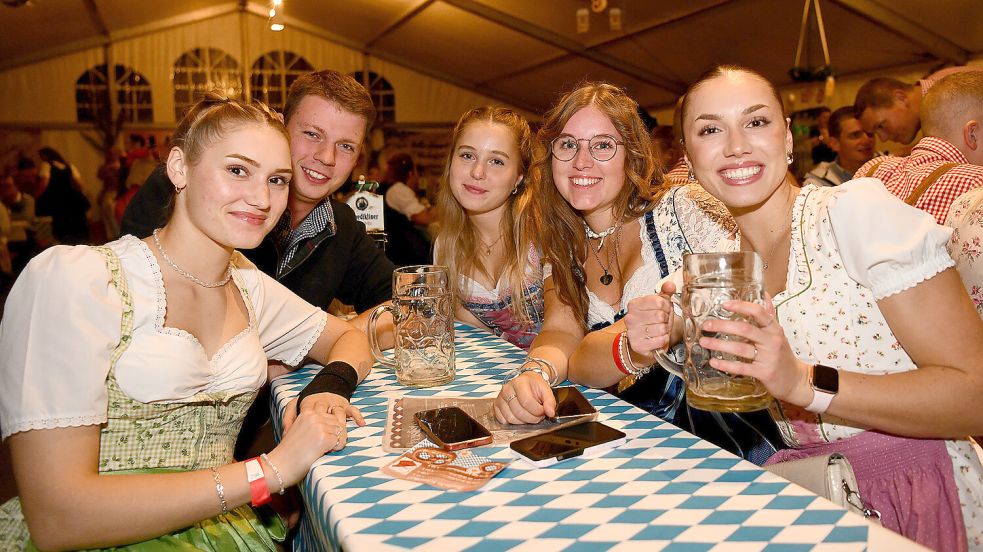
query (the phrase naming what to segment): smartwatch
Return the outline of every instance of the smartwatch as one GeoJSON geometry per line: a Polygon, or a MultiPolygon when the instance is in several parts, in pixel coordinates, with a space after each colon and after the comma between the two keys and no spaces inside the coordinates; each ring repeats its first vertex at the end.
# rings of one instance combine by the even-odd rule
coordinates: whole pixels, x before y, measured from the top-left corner
{"type": "Polygon", "coordinates": [[[810,368],[809,379],[809,383],[814,391],[814,396],[811,403],[804,408],[808,411],[819,414],[825,413],[829,407],[834,396],[838,393],[839,387],[839,373],[837,369],[820,364],[815,364],[810,368]]]}

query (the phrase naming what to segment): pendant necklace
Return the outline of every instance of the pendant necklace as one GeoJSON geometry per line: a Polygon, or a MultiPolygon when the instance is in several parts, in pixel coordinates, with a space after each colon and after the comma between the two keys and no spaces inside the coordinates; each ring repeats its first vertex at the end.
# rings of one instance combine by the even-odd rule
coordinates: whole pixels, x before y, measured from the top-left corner
{"type": "Polygon", "coordinates": [[[621,225],[617,224],[598,234],[590,235],[593,233],[585,223],[588,232],[587,235],[589,239],[601,239],[597,248],[592,247],[592,245],[588,240],[588,248],[592,253],[595,259],[602,270],[604,274],[599,278],[599,282],[606,287],[611,284],[613,280],[613,276],[609,269],[613,267],[618,258],[618,247],[620,240],[620,235],[621,225]],[[599,251],[603,247],[604,239],[617,231],[613,247],[608,249],[608,265],[605,267],[600,258],[599,251]],[[612,261],[612,250],[613,249],[614,258],[612,261]]]}
{"type": "MultiPolygon", "coordinates": [[[[762,257],[763,265],[763,270],[767,270],[769,267],[769,262],[777,252],[778,247],[784,242],[784,235],[787,233],[790,237],[792,224],[791,217],[791,210],[789,213],[789,218],[786,231],[779,233],[780,238],[775,242],[769,250],[767,256],[763,255],[749,240],[745,240],[751,248],[751,250],[757,253],[762,257]]],[[[783,222],[783,226],[785,226],[784,221],[783,222]]]]}
{"type": "Polygon", "coordinates": [[[490,244],[486,244],[479,236],[478,240],[483,248],[484,248],[483,252],[485,256],[490,256],[492,252],[492,248],[502,239],[502,235],[498,235],[500,236],[490,244]]]}
{"type": "Polygon", "coordinates": [[[157,248],[163,258],[172,269],[180,275],[190,280],[196,284],[206,288],[217,288],[226,285],[232,277],[232,262],[230,257],[228,268],[227,266],[225,277],[221,280],[216,282],[207,282],[200,279],[181,268],[173,261],[169,257],[163,248],[158,236],[160,228],[153,230],[153,237],[157,248]]]}

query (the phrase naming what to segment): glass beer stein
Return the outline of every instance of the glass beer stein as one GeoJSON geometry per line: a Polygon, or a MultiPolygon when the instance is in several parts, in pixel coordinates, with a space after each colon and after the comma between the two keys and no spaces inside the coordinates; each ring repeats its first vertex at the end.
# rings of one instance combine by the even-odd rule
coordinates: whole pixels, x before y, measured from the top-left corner
{"type": "MultiPolygon", "coordinates": [[[[767,408],[773,399],[762,383],[751,376],[737,376],[719,371],[710,366],[710,358],[744,361],[748,360],[724,353],[705,349],[698,343],[701,337],[706,336],[726,340],[744,340],[733,335],[702,331],[703,323],[710,319],[740,320],[753,323],[748,317],[727,311],[723,306],[726,301],[737,300],[763,304],[763,272],[761,258],[753,252],[686,254],[683,258],[683,290],[672,297],[672,301],[681,308],[683,315],[683,329],[686,357],[681,376],[685,380],[688,404],[696,409],[726,412],[745,412],[767,408]]],[[[678,365],[669,366],[664,354],[656,354],[661,365],[677,374],[678,365]]]]}
{"type": "Polygon", "coordinates": [[[433,265],[416,265],[396,269],[393,274],[393,299],[391,304],[378,306],[370,317],[368,323],[368,336],[373,355],[380,364],[394,369],[399,384],[417,387],[427,387],[445,384],[453,380],[455,373],[454,324],[454,304],[446,267],[433,265]],[[394,317],[394,353],[391,359],[384,356],[379,346],[376,328],[378,317],[387,310],[394,317]]]}

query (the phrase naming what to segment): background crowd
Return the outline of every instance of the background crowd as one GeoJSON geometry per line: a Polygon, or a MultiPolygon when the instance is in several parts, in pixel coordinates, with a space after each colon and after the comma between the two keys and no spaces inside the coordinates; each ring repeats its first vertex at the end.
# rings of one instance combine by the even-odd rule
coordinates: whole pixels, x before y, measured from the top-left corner
{"type": "MultiPolygon", "coordinates": [[[[352,78],[330,70],[304,75],[291,86],[282,122],[264,107],[211,96],[188,112],[165,151],[153,152],[134,136],[125,155],[111,150],[98,174],[104,186],[95,206],[80,191],[78,171],[56,151],[42,147],[39,166],[26,158],[4,173],[0,196],[0,267],[10,281],[23,271],[8,300],[0,337],[4,381],[28,381],[0,392],[4,439],[9,437],[27,526],[20,522],[21,503],[6,503],[0,521],[42,538],[49,527],[72,527],[44,544],[81,548],[157,539],[194,540],[234,525],[229,512],[248,520],[245,541],[283,538],[284,527],[261,520],[248,505],[261,503],[244,482],[254,460],[274,493],[297,482],[317,456],[344,447],[346,419],[362,419],[347,401],[370,364],[364,336],[367,314],[389,298],[394,266],[434,262],[448,266],[455,286],[457,318],[529,350],[528,359],[497,395],[494,412],[502,423],[534,423],[555,412],[551,387],[565,381],[606,389],[633,404],[759,465],[839,451],[854,463],[864,496],[882,515],[884,525],[937,550],[983,548],[983,464],[970,435],[983,434],[983,420],[976,405],[983,388],[983,235],[983,72],[954,67],[912,84],[877,78],[860,88],[854,105],[830,110],[813,140],[815,164],[807,170],[793,166],[793,136],[781,97],[769,81],[751,69],[723,65],[701,76],[680,99],[672,126],[648,124],[628,92],[607,83],[584,83],[561,96],[536,127],[506,107],[480,107],[464,113],[456,125],[436,197],[422,195],[413,158],[402,152],[388,157],[382,179],[388,247],[380,250],[348,205],[332,197],[350,180],[375,113],[368,92],[352,78]],[[678,271],[687,252],[754,250],[763,260],[766,305],[735,301],[726,306],[751,322],[709,322],[699,345],[738,360],[711,360],[719,370],[758,377],[776,399],[766,411],[720,415],[688,406],[683,380],[656,360],[681,361],[681,325],[666,296],[679,289],[678,271]],[[226,394],[208,398],[242,429],[237,445],[204,433],[193,459],[170,457],[153,440],[140,452],[159,463],[136,466],[124,488],[94,476],[125,469],[111,461],[134,429],[110,399],[180,403],[216,389],[226,394]],[[268,380],[296,366],[306,356],[326,367],[298,403],[301,411],[279,445],[263,435],[264,401],[253,401],[268,380]],[[142,331],[166,323],[171,337],[190,337],[214,360],[243,333],[257,333],[242,352],[248,374],[231,367],[218,380],[179,385],[170,379],[194,378],[203,371],[193,352],[142,331]],[[72,379],[50,386],[58,365],[80,354],[72,347],[31,346],[26,330],[43,326],[51,340],[85,341],[93,360],[72,379]],[[44,483],[26,483],[25,467],[46,461],[68,443],[86,452],[82,466],[44,483]],[[63,424],[73,413],[36,405],[36,396],[81,390],[90,399],[82,424],[63,424]],[[135,493],[151,503],[128,527],[109,528],[122,493],[135,493]],[[56,291],[74,313],[123,331],[97,332],[73,319],[51,322],[60,313],[45,295],[56,291]],[[86,515],[59,506],[62,489],[97,496],[86,515]],[[874,136],[912,146],[910,156],[874,157],[874,136]],[[187,366],[156,380],[134,365],[143,360],[187,366]],[[165,486],[176,486],[195,506],[176,511],[177,500],[151,501],[165,486]],[[829,392],[811,384],[815,370],[834,370],[840,387],[829,392]],[[107,269],[116,289],[80,293],[106,279],[107,269]],[[106,242],[106,249],[53,247],[106,242]],[[740,341],[709,337],[710,333],[739,335],[740,341]],[[331,315],[345,304],[348,321],[331,315]]],[[[169,427],[168,415],[149,409],[145,416],[169,427]]]]}

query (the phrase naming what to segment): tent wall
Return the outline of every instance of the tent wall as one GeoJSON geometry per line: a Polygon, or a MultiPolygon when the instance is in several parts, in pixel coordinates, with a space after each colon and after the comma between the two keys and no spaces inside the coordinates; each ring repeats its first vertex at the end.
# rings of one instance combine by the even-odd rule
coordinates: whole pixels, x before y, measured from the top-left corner
{"type": "MultiPolygon", "coordinates": [[[[0,72],[0,128],[41,128],[41,145],[54,147],[80,169],[87,194],[94,200],[100,186],[95,175],[104,155],[81,136],[88,126],[77,124],[75,82],[86,70],[106,62],[127,66],[143,75],[151,83],[154,125],[167,127],[175,125],[175,103],[172,79],[174,63],[184,53],[194,48],[217,48],[236,58],[248,82],[248,71],[259,57],[271,51],[288,51],[303,57],[315,68],[332,68],[346,73],[367,70],[380,74],[392,85],[396,96],[396,124],[452,125],[463,112],[473,107],[501,102],[432,78],[396,64],[374,58],[302,30],[289,28],[279,33],[269,32],[266,20],[249,13],[228,13],[192,23],[173,27],[114,42],[105,50],[97,47],[0,72]]],[[[8,165],[17,151],[0,151],[0,165],[8,165]]]]}

